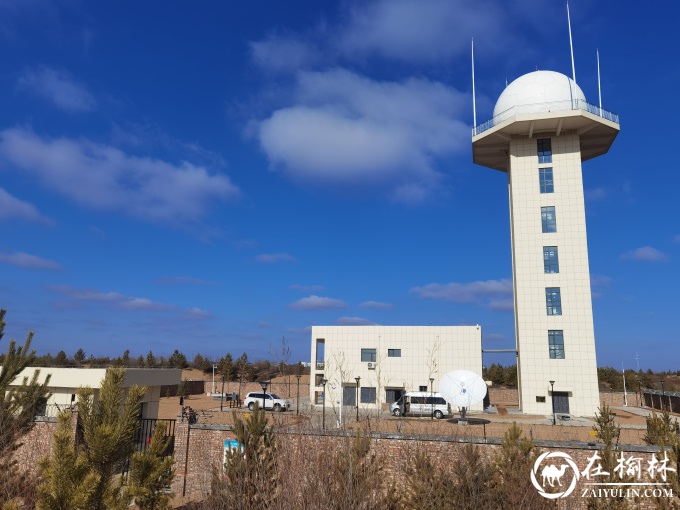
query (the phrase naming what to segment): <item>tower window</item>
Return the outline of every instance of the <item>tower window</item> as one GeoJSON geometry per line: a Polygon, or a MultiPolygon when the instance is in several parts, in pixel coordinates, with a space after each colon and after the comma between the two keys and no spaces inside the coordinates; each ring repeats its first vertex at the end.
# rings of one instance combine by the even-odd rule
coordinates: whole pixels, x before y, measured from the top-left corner
{"type": "Polygon", "coordinates": [[[561,299],[560,290],[559,286],[554,288],[546,288],[546,299],[547,315],[562,315],[561,304],[561,299]]]}
{"type": "Polygon", "coordinates": [[[553,193],[554,191],[553,171],[552,167],[548,167],[544,168],[539,168],[539,173],[540,193],[553,193]]]}
{"type": "Polygon", "coordinates": [[[559,273],[558,248],[555,246],[543,246],[544,256],[544,273],[550,274],[551,273],[559,273]]]}
{"type": "Polygon", "coordinates": [[[401,349],[388,349],[388,357],[401,357],[401,349]]]}
{"type": "Polygon", "coordinates": [[[361,362],[376,362],[376,349],[361,349],[361,362]]]}
{"type": "Polygon", "coordinates": [[[549,233],[556,232],[556,221],[555,206],[549,206],[547,207],[541,207],[542,233],[549,233]]]}
{"type": "Polygon", "coordinates": [[[537,144],[538,160],[539,164],[546,163],[552,163],[552,159],[551,140],[550,138],[537,139],[537,144]]]}
{"type": "Polygon", "coordinates": [[[549,345],[549,349],[550,359],[564,359],[565,357],[564,347],[563,330],[549,330],[548,333],[549,345]]]}

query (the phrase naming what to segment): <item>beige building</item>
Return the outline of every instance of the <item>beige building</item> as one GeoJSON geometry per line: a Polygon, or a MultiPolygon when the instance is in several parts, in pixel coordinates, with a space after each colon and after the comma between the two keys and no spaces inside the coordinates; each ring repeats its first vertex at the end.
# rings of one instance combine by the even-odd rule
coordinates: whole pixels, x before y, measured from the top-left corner
{"type": "MultiPolygon", "coordinates": [[[[44,382],[48,374],[50,375],[49,390],[51,394],[45,404],[44,408],[39,410],[39,415],[50,416],[55,416],[62,410],[68,409],[77,401],[76,392],[79,387],[89,387],[93,389],[95,401],[100,387],[106,373],[106,368],[71,368],[49,367],[27,367],[13,382],[13,386],[19,386],[25,377],[32,380],[35,371],[39,371],[38,381],[44,382]]],[[[159,402],[161,395],[161,387],[165,385],[176,385],[180,383],[182,370],[178,369],[140,369],[128,368],[125,373],[124,388],[128,388],[134,385],[146,386],[147,390],[143,398],[140,418],[158,418],[159,402]]]]}
{"type": "MultiPolygon", "coordinates": [[[[310,375],[310,398],[313,403],[322,404],[324,388],[326,412],[339,414],[339,403],[343,402],[344,412],[352,413],[358,401],[360,409],[378,409],[399,399],[405,391],[438,391],[439,381],[447,373],[460,368],[482,374],[481,326],[371,326],[312,326],[312,363],[310,375]]],[[[480,403],[471,410],[483,410],[480,403]]]]}
{"type": "Polygon", "coordinates": [[[581,89],[567,76],[552,71],[537,71],[522,76],[507,86],[496,103],[493,119],[474,128],[472,142],[474,163],[508,173],[514,292],[515,329],[518,370],[520,407],[524,413],[550,415],[554,412],[590,417],[597,411],[599,400],[582,173],[582,162],[606,153],[619,132],[618,116],[587,102],[581,89]]]}

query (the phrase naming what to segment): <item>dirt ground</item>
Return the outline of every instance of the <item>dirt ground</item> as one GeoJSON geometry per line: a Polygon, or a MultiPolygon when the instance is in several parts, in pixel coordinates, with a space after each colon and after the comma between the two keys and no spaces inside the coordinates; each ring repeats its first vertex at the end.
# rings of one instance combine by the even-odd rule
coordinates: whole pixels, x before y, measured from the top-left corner
{"type": "MultiPolygon", "coordinates": [[[[410,417],[394,418],[384,411],[379,414],[360,411],[360,419],[357,423],[353,412],[343,418],[346,429],[361,428],[365,430],[396,433],[441,435],[459,437],[502,437],[514,421],[523,429],[526,435],[541,440],[598,442],[596,437],[590,433],[595,421],[582,419],[566,422],[558,421],[554,427],[546,417],[512,414],[512,408],[509,408],[511,414],[493,415],[495,414],[473,415],[472,418],[480,418],[488,422],[484,424],[459,425],[455,420],[433,420],[427,417],[416,418],[410,417]]],[[[220,412],[220,401],[205,395],[193,395],[185,399],[185,404],[196,410],[198,417],[198,423],[215,424],[233,424],[235,415],[243,416],[249,411],[244,408],[231,408],[226,400],[220,412]]],[[[292,398],[292,411],[281,413],[267,413],[273,425],[278,426],[298,425],[302,427],[321,428],[321,410],[311,411],[307,400],[300,399],[300,415],[296,415],[296,400],[292,398]]],[[[617,408],[615,410],[617,423],[622,426],[620,442],[624,444],[643,444],[645,417],[617,408]]],[[[159,418],[167,419],[179,419],[181,411],[178,397],[161,398],[159,418]]],[[[326,409],[326,428],[335,428],[338,418],[331,409],[326,409]]]]}

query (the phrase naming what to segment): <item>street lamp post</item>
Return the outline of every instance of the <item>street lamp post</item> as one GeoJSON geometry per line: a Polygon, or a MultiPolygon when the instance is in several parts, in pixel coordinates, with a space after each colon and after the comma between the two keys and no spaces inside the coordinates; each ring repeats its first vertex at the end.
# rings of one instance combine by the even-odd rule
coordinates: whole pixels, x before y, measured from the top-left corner
{"type": "Polygon", "coordinates": [[[221,397],[221,401],[220,410],[222,413],[223,409],[224,395],[224,390],[225,376],[226,375],[222,374],[222,382],[221,397]]]}
{"type": "Polygon", "coordinates": [[[642,402],[643,404],[642,398],[641,383],[638,379],[638,384],[639,390],[638,395],[639,393],[639,407],[643,407],[642,402]]]}
{"type": "Polygon", "coordinates": [[[554,385],[555,381],[549,381],[551,385],[551,399],[552,407],[553,423],[553,427],[556,423],[555,413],[554,398],[554,385]]]}
{"type": "Polygon", "coordinates": [[[433,389],[433,384],[434,378],[431,377],[429,378],[430,382],[431,390],[430,394],[431,392],[430,398],[431,396],[431,419],[434,419],[434,408],[433,389]]]}
{"type": "Polygon", "coordinates": [[[359,399],[360,377],[356,377],[355,379],[356,383],[356,420],[358,423],[359,419],[359,399]]]}
{"type": "Polygon", "coordinates": [[[665,397],[665,393],[664,380],[662,380],[660,381],[662,388],[662,396],[660,404],[660,409],[663,411],[665,397]]]}
{"type": "Polygon", "coordinates": [[[300,381],[301,375],[299,374],[296,375],[297,381],[297,392],[296,411],[296,415],[299,415],[299,395],[300,381]]]}
{"type": "Polygon", "coordinates": [[[327,379],[323,378],[322,378],[320,382],[323,389],[322,395],[323,399],[322,406],[322,429],[325,430],[325,403],[326,395],[325,395],[327,379]]]}
{"type": "Polygon", "coordinates": [[[214,363],[212,366],[212,394],[216,393],[215,392],[215,372],[216,366],[214,363]]]}
{"type": "Polygon", "coordinates": [[[270,383],[266,381],[262,381],[258,384],[260,384],[263,392],[262,395],[262,406],[263,414],[265,411],[265,395],[266,389],[269,384],[270,383]]]}

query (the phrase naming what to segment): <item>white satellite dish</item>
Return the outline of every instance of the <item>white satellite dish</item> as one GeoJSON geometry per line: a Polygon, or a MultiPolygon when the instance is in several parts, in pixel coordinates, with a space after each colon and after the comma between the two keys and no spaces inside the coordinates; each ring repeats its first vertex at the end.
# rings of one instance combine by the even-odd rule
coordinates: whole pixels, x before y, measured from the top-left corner
{"type": "Polygon", "coordinates": [[[450,405],[462,408],[462,415],[465,416],[465,410],[483,400],[487,392],[487,387],[485,382],[481,376],[473,372],[465,370],[455,370],[444,375],[439,384],[439,392],[450,405]]]}

